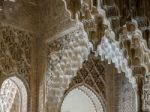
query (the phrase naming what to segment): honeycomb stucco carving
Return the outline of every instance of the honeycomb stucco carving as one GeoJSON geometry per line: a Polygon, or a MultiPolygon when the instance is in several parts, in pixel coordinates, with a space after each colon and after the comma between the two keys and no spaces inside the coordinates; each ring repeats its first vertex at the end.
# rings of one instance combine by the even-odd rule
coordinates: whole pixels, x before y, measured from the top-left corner
{"type": "MultiPolygon", "coordinates": [[[[149,72],[149,51],[142,37],[142,33],[139,29],[137,25],[134,24],[133,20],[131,23],[135,25],[132,26],[128,25],[128,23],[126,23],[125,29],[123,32],[123,36],[119,36],[119,41],[116,40],[117,37],[115,35],[112,29],[111,24],[112,20],[111,22],[107,17],[108,16],[119,16],[118,9],[115,7],[116,10],[112,14],[108,12],[104,10],[100,7],[98,7],[99,9],[95,7],[90,7],[94,5],[83,1],[83,4],[80,4],[80,0],[74,4],[79,4],[79,7],[72,7],[74,8],[69,7],[69,0],[66,0],[67,7],[70,11],[72,15],[73,18],[78,18],[83,24],[88,35],[91,31],[95,33],[94,34],[92,38],[89,34],[89,41],[91,39],[95,40],[91,42],[93,42],[94,50],[97,50],[96,55],[100,55],[102,60],[107,59],[109,63],[113,62],[118,70],[118,72],[125,72],[125,76],[128,78],[130,83],[132,83],[133,88],[139,87],[138,86],[137,77],[141,76],[141,75],[145,76],[146,75],[144,74],[149,72]],[[102,17],[103,21],[104,26],[105,25],[106,29],[102,31],[100,36],[100,34],[99,29],[95,27],[97,21],[94,20],[100,20],[98,19],[102,17]],[[108,53],[109,51],[113,51],[114,50],[117,52],[113,53],[108,53]],[[98,45],[99,49],[96,49],[97,45],[98,45]],[[86,8],[86,11],[81,9],[86,8]],[[126,44],[124,40],[128,40],[126,42],[126,44]],[[107,44],[104,47],[103,44],[107,44]],[[117,56],[117,59],[113,58],[117,56]],[[85,6],[85,7],[82,7],[82,5],[85,6]],[[118,15],[113,15],[113,14],[117,14],[118,15]],[[81,17],[84,16],[83,18],[81,17]],[[96,43],[96,47],[95,46],[96,43]]],[[[79,77],[77,81],[81,82],[81,78],[80,79],[79,77]]],[[[94,52],[96,51],[91,50],[94,52]]]]}
{"type": "MultiPolygon", "coordinates": [[[[48,65],[47,76],[46,80],[47,80],[46,84],[47,92],[47,99],[52,99],[47,101],[48,104],[51,100],[51,103],[55,104],[56,107],[54,108],[58,108],[60,102],[64,92],[68,87],[71,80],[76,74],[77,70],[82,67],[82,63],[87,59],[90,51],[89,41],[88,41],[86,33],[84,31],[82,26],[78,27],[69,33],[66,34],[60,38],[49,43],[48,46],[48,65]]],[[[52,106],[48,108],[53,108],[52,106]]]]}

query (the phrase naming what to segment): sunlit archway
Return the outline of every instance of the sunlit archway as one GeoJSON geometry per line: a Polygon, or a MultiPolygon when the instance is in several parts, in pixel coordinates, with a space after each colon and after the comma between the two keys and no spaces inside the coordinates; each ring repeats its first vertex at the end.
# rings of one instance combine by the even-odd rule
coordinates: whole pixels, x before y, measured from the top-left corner
{"type": "Polygon", "coordinates": [[[68,92],[68,93],[65,97],[62,103],[60,111],[61,109],[61,112],[105,112],[105,110],[104,105],[102,101],[92,90],[87,87],[83,85],[79,86],[75,88],[68,92]]]}

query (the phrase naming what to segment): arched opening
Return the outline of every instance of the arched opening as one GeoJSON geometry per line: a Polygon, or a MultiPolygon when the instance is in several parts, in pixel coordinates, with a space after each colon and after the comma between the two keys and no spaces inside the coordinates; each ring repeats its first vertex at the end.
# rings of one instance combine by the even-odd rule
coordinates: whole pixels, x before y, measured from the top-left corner
{"type": "Polygon", "coordinates": [[[0,112],[27,112],[27,90],[24,84],[20,79],[15,76],[11,77],[7,78],[9,79],[4,80],[4,81],[1,86],[0,91],[0,112]]]}
{"type": "Polygon", "coordinates": [[[105,112],[104,109],[104,107],[102,101],[92,90],[87,87],[83,85],[82,85],[80,86],[79,86],[70,91],[69,92],[65,97],[62,103],[61,107],[60,112],[105,112]]]}

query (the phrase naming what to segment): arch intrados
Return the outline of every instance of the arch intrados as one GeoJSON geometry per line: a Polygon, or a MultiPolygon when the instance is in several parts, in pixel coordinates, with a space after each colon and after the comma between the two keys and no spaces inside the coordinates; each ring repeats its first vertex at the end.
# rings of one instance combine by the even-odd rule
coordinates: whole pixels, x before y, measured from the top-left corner
{"type": "Polygon", "coordinates": [[[10,80],[17,86],[18,91],[21,96],[20,99],[21,103],[20,108],[21,112],[27,112],[28,108],[27,109],[28,105],[28,90],[27,86],[25,82],[21,80],[22,79],[14,75],[11,76],[3,78],[2,83],[0,87],[2,86],[5,81],[10,80]]]}
{"type": "Polygon", "coordinates": [[[97,110],[100,108],[104,109],[103,110],[103,112],[106,112],[106,107],[103,97],[100,96],[102,95],[100,95],[94,90],[93,89],[93,88],[86,84],[82,83],[81,83],[79,84],[78,84],[71,88],[66,91],[66,93],[65,93],[59,108],[59,112],[61,112],[61,108],[64,101],[68,94],[73,91],[77,89],[78,89],[84,93],[88,98],[89,96],[89,98],[93,104],[96,109],[97,110]],[[94,97],[90,96],[93,94],[94,96],[95,94],[96,100],[92,98],[94,97]],[[95,107],[96,103],[98,105],[95,107]],[[96,101],[97,99],[98,103],[96,101]]]}

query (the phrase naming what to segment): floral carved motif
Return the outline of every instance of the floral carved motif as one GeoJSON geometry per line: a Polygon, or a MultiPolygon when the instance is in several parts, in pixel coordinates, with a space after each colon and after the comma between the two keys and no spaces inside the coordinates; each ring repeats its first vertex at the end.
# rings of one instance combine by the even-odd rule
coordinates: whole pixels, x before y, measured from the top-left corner
{"type": "Polygon", "coordinates": [[[30,66],[31,64],[31,44],[32,34],[26,31],[22,31],[9,26],[3,26],[1,27],[0,36],[0,75],[7,75],[14,74],[18,74],[22,76],[27,80],[29,80],[29,76],[31,68],[30,66]]]}

